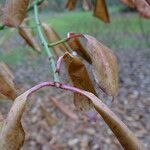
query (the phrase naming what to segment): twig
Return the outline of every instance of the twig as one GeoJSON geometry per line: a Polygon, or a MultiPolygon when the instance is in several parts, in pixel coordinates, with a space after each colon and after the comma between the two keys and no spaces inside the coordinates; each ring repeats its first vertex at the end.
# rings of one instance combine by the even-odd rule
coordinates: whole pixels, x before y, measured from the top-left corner
{"type": "Polygon", "coordinates": [[[42,42],[42,46],[43,45],[46,52],[49,58],[51,71],[53,75],[53,78],[55,82],[59,82],[59,77],[57,72],[56,71],[56,66],[53,52],[49,49],[48,44],[45,39],[44,34],[43,34],[41,25],[38,12],[38,7],[36,3],[35,2],[34,6],[35,21],[36,21],[37,28],[39,35],[40,38],[42,42]]]}

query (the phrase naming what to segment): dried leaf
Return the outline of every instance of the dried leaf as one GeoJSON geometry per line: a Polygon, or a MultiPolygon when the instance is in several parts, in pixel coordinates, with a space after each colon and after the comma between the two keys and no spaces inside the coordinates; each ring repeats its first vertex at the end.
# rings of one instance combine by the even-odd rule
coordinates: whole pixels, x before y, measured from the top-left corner
{"type": "Polygon", "coordinates": [[[57,124],[57,122],[58,122],[56,118],[55,118],[47,111],[43,105],[40,106],[40,107],[45,118],[47,123],[48,123],[49,126],[53,126],[57,124]]]}
{"type": "Polygon", "coordinates": [[[136,6],[134,1],[132,0],[122,0],[123,3],[132,8],[135,8],[136,6]]]}
{"type": "Polygon", "coordinates": [[[106,23],[109,23],[110,22],[109,15],[107,8],[106,1],[104,0],[96,0],[95,5],[94,12],[94,16],[100,19],[106,23]]]}
{"type": "MultiPolygon", "coordinates": [[[[68,53],[67,52],[64,56],[64,60],[67,65],[68,72],[69,76],[70,77],[72,82],[75,87],[86,90],[87,91],[89,91],[95,94],[96,94],[96,92],[91,80],[90,79],[89,75],[88,74],[87,70],[85,66],[80,60],[79,58],[75,57],[68,53]]],[[[77,109],[82,111],[86,111],[92,108],[92,104],[91,101],[84,96],[78,93],[75,93],[74,96],[74,101],[75,105],[77,108],[77,109]]]]}
{"type": "Polygon", "coordinates": [[[137,9],[142,17],[149,19],[150,19],[150,2],[145,0],[135,0],[135,4],[137,8],[137,9]]]}
{"type": "Polygon", "coordinates": [[[70,46],[72,50],[76,51],[80,56],[90,63],[91,63],[91,59],[89,54],[82,44],[81,43],[79,39],[78,38],[74,38],[70,40],[67,41],[69,42],[67,42],[69,46],[70,46]]]}
{"type": "Polygon", "coordinates": [[[14,77],[12,73],[8,67],[4,62],[0,62],[0,93],[5,96],[11,99],[15,99],[17,97],[17,93],[14,82],[14,77]]]}
{"type": "Polygon", "coordinates": [[[56,99],[52,97],[50,97],[50,99],[56,107],[58,107],[62,112],[63,113],[70,118],[76,121],[77,119],[78,121],[78,117],[73,111],[69,110],[71,109],[69,108],[65,105],[56,99]]]}
{"type": "MultiPolygon", "coordinates": [[[[51,43],[61,40],[61,39],[58,34],[57,34],[53,28],[45,23],[42,23],[42,28],[43,26],[44,31],[49,43],[51,43]]],[[[62,43],[62,44],[57,45],[52,47],[57,57],[58,55],[58,57],[64,55],[65,52],[69,51],[66,45],[62,43]]]]}
{"type": "Polygon", "coordinates": [[[35,50],[39,52],[41,52],[41,49],[38,43],[32,33],[32,30],[28,28],[20,27],[18,30],[21,37],[25,40],[27,44],[35,50]]]}
{"type": "Polygon", "coordinates": [[[76,6],[78,0],[68,0],[67,5],[66,3],[66,8],[71,11],[72,10],[74,10],[76,6]]]}
{"type": "Polygon", "coordinates": [[[20,149],[22,146],[25,138],[25,134],[21,123],[21,118],[25,108],[26,104],[27,97],[29,93],[28,92],[28,91],[24,93],[23,94],[16,98],[10,110],[6,119],[3,124],[3,126],[1,130],[0,137],[0,150],[20,150],[20,149]]]}
{"type": "Polygon", "coordinates": [[[113,52],[109,49],[96,40],[95,38],[88,35],[85,35],[85,37],[87,40],[87,47],[89,48],[91,59],[92,59],[93,71],[95,78],[96,81],[102,90],[107,94],[111,96],[116,96],[118,93],[118,66],[117,59],[113,52]]]}
{"type": "Polygon", "coordinates": [[[94,106],[97,111],[101,116],[112,131],[115,135],[122,146],[125,150],[145,150],[143,143],[140,142],[135,136],[121,120],[111,111],[107,105],[106,105],[98,98],[92,93],[85,91],[80,91],[80,93],[89,98],[92,102],[94,106]]]}
{"type": "Polygon", "coordinates": [[[26,16],[26,12],[28,7],[29,1],[30,0],[6,0],[6,1],[3,14],[3,22],[6,26],[13,27],[18,27],[22,22],[26,16]]]}

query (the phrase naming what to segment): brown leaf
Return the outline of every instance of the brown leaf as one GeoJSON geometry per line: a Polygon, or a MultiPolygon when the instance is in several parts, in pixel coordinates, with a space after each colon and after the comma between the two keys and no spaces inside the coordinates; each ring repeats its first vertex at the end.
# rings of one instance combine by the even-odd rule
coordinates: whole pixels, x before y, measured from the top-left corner
{"type": "Polygon", "coordinates": [[[112,131],[115,135],[122,146],[125,150],[145,150],[143,143],[140,142],[135,136],[121,120],[113,113],[107,105],[106,105],[98,98],[92,93],[85,91],[80,91],[80,93],[81,93],[87,97],[91,100],[94,106],[97,111],[101,116],[112,131]]]}
{"type": "MultiPolygon", "coordinates": [[[[68,53],[67,52],[64,56],[64,60],[67,65],[68,72],[69,76],[70,77],[72,82],[75,87],[86,90],[87,91],[89,91],[95,94],[96,94],[96,92],[91,80],[90,79],[89,75],[88,74],[87,70],[85,66],[81,61],[79,58],[75,57],[68,53]]],[[[74,100],[75,106],[76,106],[78,110],[85,111],[92,108],[92,104],[90,100],[84,96],[78,93],[75,93],[74,96],[74,100]]]]}
{"type": "Polygon", "coordinates": [[[27,92],[23,93],[23,94],[16,98],[10,110],[6,119],[3,124],[3,126],[1,130],[0,137],[0,150],[20,150],[20,149],[22,146],[25,138],[25,134],[21,123],[21,118],[24,111],[26,105],[27,97],[29,94],[28,90],[27,92]]]}
{"type": "Polygon", "coordinates": [[[149,19],[150,19],[150,2],[145,0],[135,0],[135,4],[137,8],[137,9],[142,17],[149,19]]]}
{"type": "Polygon", "coordinates": [[[96,0],[95,5],[94,12],[94,16],[100,19],[106,23],[109,23],[110,22],[109,15],[107,8],[106,1],[104,0],[96,0]]]}
{"type": "Polygon", "coordinates": [[[80,56],[90,63],[91,63],[91,59],[89,54],[82,44],[81,43],[79,39],[78,38],[74,38],[70,40],[67,41],[69,42],[67,42],[69,46],[70,46],[72,50],[76,51],[80,56]]]}
{"type": "Polygon", "coordinates": [[[118,93],[118,66],[117,59],[113,52],[110,49],[103,45],[93,37],[89,36],[90,35],[85,35],[85,37],[87,40],[87,47],[89,48],[91,59],[92,59],[93,71],[95,78],[96,81],[103,91],[107,94],[111,96],[116,96],[118,93]]]}
{"type": "Polygon", "coordinates": [[[40,106],[40,107],[45,118],[47,123],[48,123],[49,126],[53,126],[57,124],[57,122],[58,122],[56,118],[55,118],[47,111],[43,105],[40,106]]]}
{"type": "Polygon", "coordinates": [[[41,49],[33,34],[32,35],[32,30],[28,28],[21,27],[20,26],[18,30],[20,35],[24,40],[25,40],[27,44],[35,50],[39,52],[41,52],[41,49]]]}
{"type": "MultiPolygon", "coordinates": [[[[44,31],[49,43],[51,43],[61,40],[61,38],[59,36],[51,26],[46,24],[47,23],[42,23],[42,26],[44,31]]],[[[69,51],[66,45],[62,43],[60,44],[52,47],[52,48],[54,51],[57,57],[58,55],[58,57],[64,55],[65,52],[69,51]]]]}
{"type": "Polygon", "coordinates": [[[4,25],[11,27],[18,27],[22,22],[26,16],[26,12],[28,7],[29,1],[30,0],[6,0],[3,14],[3,21],[4,25]]]}
{"type": "Polygon", "coordinates": [[[121,0],[123,3],[132,8],[135,8],[136,6],[134,0],[121,0]]]}
{"type": "Polygon", "coordinates": [[[70,118],[76,121],[77,119],[78,121],[78,116],[72,111],[71,111],[69,107],[68,107],[64,104],[58,100],[52,97],[50,97],[50,99],[56,107],[60,109],[62,112],[63,113],[70,118]]]}
{"type": "Polygon", "coordinates": [[[74,10],[76,6],[78,0],[68,0],[67,5],[66,3],[66,8],[71,11],[72,10],[74,10]]]}
{"type": "Polygon", "coordinates": [[[11,99],[15,99],[17,97],[17,93],[14,82],[14,77],[12,73],[8,67],[4,62],[0,62],[0,93],[5,96],[11,99]]]}

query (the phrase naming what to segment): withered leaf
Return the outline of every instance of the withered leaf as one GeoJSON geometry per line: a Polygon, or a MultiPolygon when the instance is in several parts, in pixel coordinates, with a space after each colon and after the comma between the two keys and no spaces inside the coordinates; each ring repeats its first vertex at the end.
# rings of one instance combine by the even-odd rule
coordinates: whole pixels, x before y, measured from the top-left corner
{"type": "Polygon", "coordinates": [[[149,19],[150,19],[150,2],[145,0],[135,0],[135,4],[137,8],[137,9],[142,17],[149,19]]]}
{"type": "Polygon", "coordinates": [[[92,93],[85,91],[81,91],[79,92],[89,98],[92,102],[94,106],[97,111],[101,116],[112,131],[113,132],[120,143],[125,150],[147,150],[144,147],[143,143],[142,143],[136,138],[135,134],[132,133],[129,129],[110,109],[107,105],[106,105],[98,98],[92,93]]]}
{"type": "Polygon", "coordinates": [[[75,9],[76,5],[78,0],[68,0],[68,1],[66,5],[66,9],[67,7],[69,11],[70,9],[70,11],[75,9]]]}
{"type": "Polygon", "coordinates": [[[110,22],[109,15],[107,8],[107,5],[105,0],[96,0],[94,10],[94,16],[100,19],[106,23],[109,23],[110,22]]]}
{"type": "MultiPolygon", "coordinates": [[[[63,58],[64,58],[64,60],[67,65],[68,73],[71,80],[74,86],[78,88],[83,89],[87,91],[89,91],[95,94],[96,94],[96,92],[91,80],[88,74],[87,70],[85,66],[80,59],[68,53],[66,53],[63,58]]],[[[78,93],[74,93],[74,102],[77,109],[82,111],[86,111],[92,108],[92,104],[90,100],[84,96],[78,93]]]]}
{"type": "Polygon", "coordinates": [[[33,34],[32,35],[32,30],[28,28],[21,27],[20,26],[18,30],[20,35],[24,40],[25,40],[27,44],[35,50],[39,52],[41,52],[41,50],[40,46],[36,40],[33,34]]]}
{"type": "Polygon", "coordinates": [[[75,38],[68,40],[68,42],[67,42],[71,49],[75,51],[83,58],[90,63],[91,63],[91,59],[89,54],[78,38],[75,38]]]}
{"type": "MultiPolygon", "coordinates": [[[[42,23],[42,26],[44,31],[49,43],[57,42],[58,41],[62,39],[59,37],[59,36],[51,26],[45,23],[42,23]]],[[[66,45],[62,43],[60,44],[52,47],[52,48],[54,51],[57,57],[58,55],[58,57],[64,55],[65,52],[69,51],[66,45]]]]}
{"type": "Polygon", "coordinates": [[[25,108],[27,99],[29,93],[28,91],[24,93],[23,94],[16,98],[10,110],[6,119],[3,124],[0,134],[0,150],[20,150],[20,149],[22,146],[25,138],[25,134],[21,123],[21,118],[25,108]]]}
{"type": "Polygon", "coordinates": [[[0,93],[5,96],[11,99],[15,99],[17,96],[17,91],[15,87],[14,81],[14,77],[12,73],[8,67],[4,62],[0,62],[0,93]]]}
{"type": "Polygon", "coordinates": [[[115,96],[118,94],[118,66],[117,59],[114,53],[108,48],[95,39],[95,38],[88,35],[85,35],[85,37],[87,40],[87,46],[89,50],[92,61],[93,69],[93,71],[95,78],[96,81],[102,90],[107,94],[114,97],[115,96]]]}
{"type": "Polygon", "coordinates": [[[3,14],[3,21],[4,25],[11,27],[18,27],[22,22],[26,16],[26,12],[28,7],[29,1],[30,0],[6,0],[4,9],[3,14]]]}

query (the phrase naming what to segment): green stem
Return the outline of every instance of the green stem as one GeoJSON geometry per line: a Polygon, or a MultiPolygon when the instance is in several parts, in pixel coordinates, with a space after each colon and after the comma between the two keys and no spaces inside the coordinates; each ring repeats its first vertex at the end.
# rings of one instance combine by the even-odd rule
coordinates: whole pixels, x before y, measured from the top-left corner
{"type": "Polygon", "coordinates": [[[53,43],[48,44],[49,47],[52,47],[57,45],[63,43],[67,42],[67,38],[65,38],[61,40],[53,43]]]}
{"type": "Polygon", "coordinates": [[[34,7],[35,20],[36,22],[37,28],[39,35],[40,38],[42,42],[42,44],[44,47],[47,54],[49,58],[51,71],[52,71],[53,77],[55,82],[59,82],[59,76],[57,72],[56,74],[56,65],[54,57],[53,52],[49,49],[48,44],[45,39],[44,35],[42,31],[41,25],[39,17],[37,4],[35,2],[34,7]]]}

